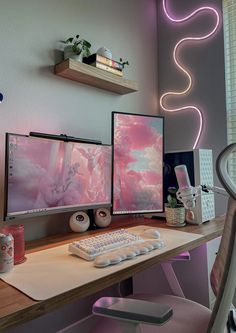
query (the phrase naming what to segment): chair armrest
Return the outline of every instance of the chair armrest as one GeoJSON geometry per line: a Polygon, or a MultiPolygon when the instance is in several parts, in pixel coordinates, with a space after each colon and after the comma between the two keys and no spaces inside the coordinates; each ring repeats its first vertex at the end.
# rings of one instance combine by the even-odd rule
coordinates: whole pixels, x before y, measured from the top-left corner
{"type": "Polygon", "coordinates": [[[127,298],[109,297],[102,297],[95,302],[93,306],[93,313],[97,315],[108,317],[124,321],[133,321],[139,323],[143,323],[155,325],[161,325],[165,323],[173,314],[172,308],[167,305],[154,303],[152,302],[146,301],[127,298]]]}

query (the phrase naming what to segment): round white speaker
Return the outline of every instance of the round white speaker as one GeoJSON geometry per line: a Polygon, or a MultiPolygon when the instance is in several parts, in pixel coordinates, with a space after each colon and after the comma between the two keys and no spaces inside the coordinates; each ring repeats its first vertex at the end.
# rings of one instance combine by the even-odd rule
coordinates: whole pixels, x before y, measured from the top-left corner
{"type": "Polygon", "coordinates": [[[69,223],[71,230],[75,232],[83,232],[87,230],[89,228],[90,222],[89,216],[84,212],[83,211],[79,211],[75,213],[70,217],[69,223]]]}
{"type": "Polygon", "coordinates": [[[105,208],[99,208],[94,210],[94,216],[95,224],[100,227],[107,227],[111,222],[111,215],[109,210],[105,208]]]}

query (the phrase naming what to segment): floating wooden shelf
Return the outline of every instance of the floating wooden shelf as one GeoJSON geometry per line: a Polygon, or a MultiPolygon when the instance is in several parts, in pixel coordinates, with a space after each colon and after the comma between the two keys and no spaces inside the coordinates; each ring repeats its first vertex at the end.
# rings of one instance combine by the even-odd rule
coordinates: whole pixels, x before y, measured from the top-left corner
{"type": "Polygon", "coordinates": [[[90,65],[84,64],[72,59],[67,59],[62,62],[56,65],[55,66],[55,74],[72,80],[102,89],[114,92],[118,94],[125,94],[134,92],[138,90],[137,83],[115,75],[104,70],[99,69],[90,65]]]}

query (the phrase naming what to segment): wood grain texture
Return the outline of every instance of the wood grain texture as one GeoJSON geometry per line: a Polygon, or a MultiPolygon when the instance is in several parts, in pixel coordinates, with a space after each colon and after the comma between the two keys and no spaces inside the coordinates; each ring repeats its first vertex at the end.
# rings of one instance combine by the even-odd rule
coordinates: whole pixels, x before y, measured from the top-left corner
{"type": "Polygon", "coordinates": [[[122,77],[122,78],[114,74],[108,72],[83,63],[81,63],[72,59],[67,59],[62,62],[56,65],[54,69],[56,75],[85,84],[117,93],[118,94],[125,94],[134,92],[138,90],[137,83],[126,79],[122,77]]]}
{"type": "MultiPolygon", "coordinates": [[[[193,249],[206,242],[222,235],[224,224],[224,215],[201,225],[187,225],[180,230],[182,231],[194,233],[202,235],[202,237],[193,241],[187,246],[182,246],[161,254],[157,253],[155,257],[148,259],[144,262],[122,269],[118,272],[109,275],[104,278],[89,283],[85,286],[79,287],[44,301],[36,302],[19,291],[0,280],[0,331],[4,329],[18,325],[38,317],[71,302],[83,297],[88,296],[104,289],[104,286],[108,287],[125,279],[133,276],[134,274],[144,270],[156,264],[167,260],[174,257],[184,251],[193,249]]],[[[76,239],[87,237],[94,234],[106,232],[110,230],[120,228],[146,224],[160,228],[168,228],[164,221],[143,218],[123,217],[113,217],[111,225],[107,228],[98,230],[88,231],[80,235],[73,233],[53,236],[38,240],[27,242],[26,247],[26,255],[31,252],[38,251],[71,242],[76,239]]]]}

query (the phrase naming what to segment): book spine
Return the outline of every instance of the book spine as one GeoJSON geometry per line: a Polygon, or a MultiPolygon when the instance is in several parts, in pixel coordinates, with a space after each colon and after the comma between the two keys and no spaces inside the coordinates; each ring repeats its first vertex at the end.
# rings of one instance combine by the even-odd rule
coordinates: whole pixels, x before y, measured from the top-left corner
{"type": "Polygon", "coordinates": [[[111,67],[99,62],[95,62],[93,65],[98,68],[106,71],[112,73],[121,77],[123,76],[123,72],[117,69],[111,67]]]}
{"type": "Polygon", "coordinates": [[[98,54],[96,56],[98,62],[102,63],[106,65],[119,70],[123,70],[123,65],[120,63],[111,59],[106,58],[98,54]]]}

